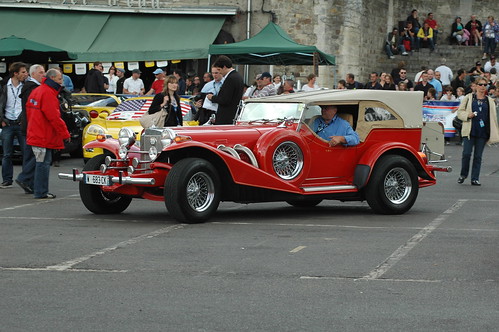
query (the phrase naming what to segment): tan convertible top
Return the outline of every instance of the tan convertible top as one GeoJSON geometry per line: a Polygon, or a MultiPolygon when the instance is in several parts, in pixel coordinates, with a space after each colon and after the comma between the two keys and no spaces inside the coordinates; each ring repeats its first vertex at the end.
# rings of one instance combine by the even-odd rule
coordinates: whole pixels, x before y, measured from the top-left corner
{"type": "Polygon", "coordinates": [[[393,110],[403,118],[404,126],[408,128],[422,127],[422,115],[423,91],[395,91],[373,90],[317,90],[309,92],[299,92],[290,94],[260,98],[247,99],[245,103],[278,102],[282,102],[299,103],[316,105],[339,104],[347,104],[358,103],[364,101],[369,101],[382,102],[393,110]]]}

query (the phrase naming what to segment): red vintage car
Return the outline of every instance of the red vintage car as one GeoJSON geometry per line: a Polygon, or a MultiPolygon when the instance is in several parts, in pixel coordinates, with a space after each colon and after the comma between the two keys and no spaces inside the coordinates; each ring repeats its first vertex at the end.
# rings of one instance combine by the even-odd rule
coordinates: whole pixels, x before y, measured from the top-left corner
{"type": "Polygon", "coordinates": [[[58,178],[80,181],[79,190],[83,204],[92,212],[98,214],[120,213],[126,209],[134,197],[164,202],[169,213],[180,222],[191,223],[204,222],[214,215],[221,200],[241,203],[283,201],[297,207],[313,207],[323,200],[366,201],[377,214],[403,214],[413,206],[420,188],[436,184],[435,171],[450,171],[450,167],[439,166],[431,161],[430,155],[438,154],[438,162],[444,157],[431,149],[443,151],[443,128],[439,123],[425,131],[421,113],[423,97],[422,92],[412,92],[357,90],[323,90],[247,100],[244,104],[233,125],[164,128],[151,128],[143,131],[139,141],[132,130],[123,127],[117,139],[103,137],[88,144],[84,148],[103,148],[108,156],[100,155],[89,160],[81,173],[75,169],[70,173],[60,173],[58,178]],[[311,129],[311,123],[320,115],[322,105],[335,105],[338,109],[338,115],[350,122],[361,140],[357,146],[331,146],[311,129]]]}

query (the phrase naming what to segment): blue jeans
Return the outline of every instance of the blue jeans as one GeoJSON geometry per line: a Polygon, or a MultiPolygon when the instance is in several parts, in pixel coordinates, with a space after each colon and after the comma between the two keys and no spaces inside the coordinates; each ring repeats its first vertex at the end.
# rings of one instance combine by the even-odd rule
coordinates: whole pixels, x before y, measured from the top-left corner
{"type": "Polygon", "coordinates": [[[13,182],[13,167],[12,158],[14,151],[14,140],[17,136],[21,150],[24,151],[25,145],[25,138],[22,133],[20,125],[9,125],[2,128],[1,134],[3,150],[2,167],[2,177],[4,182],[13,182]]]}
{"type": "Polygon", "coordinates": [[[50,165],[52,161],[52,149],[46,149],[45,157],[43,161],[41,162],[36,161],[35,171],[34,176],[34,184],[33,188],[34,192],[34,198],[42,198],[48,195],[48,191],[49,183],[50,165]]]}
{"type": "MultiPolygon", "coordinates": [[[[429,48],[433,51],[435,47],[434,48],[434,44],[433,39],[429,38],[427,40],[429,48]]],[[[418,37],[416,41],[416,49],[420,49],[421,45],[421,41],[424,39],[418,37]]]]}
{"type": "Polygon", "coordinates": [[[26,184],[33,189],[34,183],[34,179],[36,163],[35,157],[32,150],[30,146],[25,145],[23,153],[23,157],[22,172],[18,175],[17,180],[26,184]]]}
{"type": "Polygon", "coordinates": [[[465,178],[468,177],[469,171],[470,162],[472,151],[474,148],[471,177],[471,180],[479,180],[480,171],[483,151],[487,140],[486,138],[480,138],[472,137],[468,138],[463,136],[463,141],[462,164],[460,176],[465,178]]]}
{"type": "MultiPolygon", "coordinates": [[[[393,54],[391,46],[387,44],[386,46],[385,44],[385,50],[388,56],[389,57],[393,56],[393,54]]],[[[399,54],[406,52],[404,45],[400,44],[397,48],[399,54]]]]}
{"type": "Polygon", "coordinates": [[[490,55],[494,54],[496,46],[495,38],[484,38],[484,53],[486,53],[490,55]]]}

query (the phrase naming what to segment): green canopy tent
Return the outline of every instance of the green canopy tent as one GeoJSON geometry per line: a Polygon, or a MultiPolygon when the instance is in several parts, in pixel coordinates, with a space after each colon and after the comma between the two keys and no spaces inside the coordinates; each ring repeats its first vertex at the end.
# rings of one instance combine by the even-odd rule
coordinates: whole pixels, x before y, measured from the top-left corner
{"type": "Polygon", "coordinates": [[[271,21],[267,26],[262,29],[258,34],[251,38],[240,42],[228,44],[213,44],[209,46],[209,55],[227,55],[235,64],[252,65],[282,65],[286,66],[293,65],[335,65],[335,57],[320,51],[314,46],[309,46],[300,44],[294,41],[284,30],[271,21]]]}
{"type": "Polygon", "coordinates": [[[78,57],[74,54],[61,49],[27,39],[18,37],[12,35],[12,36],[0,39],[0,60],[5,58],[5,61],[22,61],[30,63],[47,63],[52,61],[55,62],[69,60],[74,60],[78,57]]]}

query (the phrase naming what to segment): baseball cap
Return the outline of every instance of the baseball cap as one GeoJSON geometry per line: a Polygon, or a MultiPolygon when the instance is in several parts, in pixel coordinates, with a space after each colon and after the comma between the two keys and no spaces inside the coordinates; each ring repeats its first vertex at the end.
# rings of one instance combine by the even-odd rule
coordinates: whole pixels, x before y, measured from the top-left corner
{"type": "Polygon", "coordinates": [[[141,71],[138,69],[134,69],[133,68],[132,73],[136,73],[141,74],[141,71]]]}
{"type": "Polygon", "coordinates": [[[480,61],[477,61],[475,65],[477,66],[482,65],[480,61]]]}
{"type": "Polygon", "coordinates": [[[121,68],[116,68],[116,70],[121,72],[124,73],[126,72],[125,69],[121,68]]]}
{"type": "Polygon", "coordinates": [[[259,78],[258,79],[260,80],[266,77],[268,78],[272,78],[272,75],[268,72],[263,72],[259,78]]]}
{"type": "Polygon", "coordinates": [[[155,75],[157,75],[163,73],[163,70],[159,68],[158,68],[152,73],[155,75]]]}

